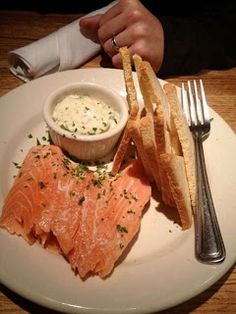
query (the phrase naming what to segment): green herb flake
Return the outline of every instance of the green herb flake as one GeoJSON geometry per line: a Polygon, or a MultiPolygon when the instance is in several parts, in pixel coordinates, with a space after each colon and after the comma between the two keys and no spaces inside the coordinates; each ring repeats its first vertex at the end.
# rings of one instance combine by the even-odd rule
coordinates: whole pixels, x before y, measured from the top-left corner
{"type": "Polygon", "coordinates": [[[67,129],[62,123],[60,126],[63,130],[67,130],[67,129]]]}
{"type": "Polygon", "coordinates": [[[49,155],[50,157],[50,152],[47,152],[43,157],[44,159],[48,157],[49,155]]]}
{"type": "Polygon", "coordinates": [[[70,164],[70,160],[68,158],[64,157],[63,162],[64,167],[67,169],[69,169],[68,165],[70,164]]]}
{"type": "Polygon", "coordinates": [[[118,232],[123,233],[128,233],[128,231],[126,227],[124,226],[119,225],[121,224],[117,224],[116,227],[118,232]]]}
{"type": "Polygon", "coordinates": [[[91,180],[93,185],[98,187],[99,188],[103,187],[102,186],[102,179],[100,178],[96,179],[93,179],[91,180]]]}
{"type": "Polygon", "coordinates": [[[80,179],[84,179],[84,176],[85,172],[89,172],[89,168],[85,165],[83,164],[79,164],[74,170],[74,174],[80,179]]]}
{"type": "Polygon", "coordinates": [[[46,188],[46,184],[44,182],[40,181],[38,183],[39,188],[42,189],[46,188]]]}
{"type": "Polygon", "coordinates": [[[134,201],[137,202],[138,200],[139,199],[135,196],[133,195],[131,196],[134,201]]]}
{"type": "Polygon", "coordinates": [[[127,213],[130,214],[136,214],[134,213],[136,212],[131,209],[127,210],[127,213]]]}
{"type": "Polygon", "coordinates": [[[120,249],[123,249],[124,248],[124,244],[122,243],[120,243],[119,246],[120,249]]]}
{"type": "Polygon", "coordinates": [[[85,201],[85,197],[83,196],[81,196],[78,202],[78,205],[83,205],[81,204],[85,201]]]}
{"type": "Polygon", "coordinates": [[[15,162],[13,162],[14,166],[18,169],[21,169],[21,165],[20,167],[19,163],[15,162]]]}

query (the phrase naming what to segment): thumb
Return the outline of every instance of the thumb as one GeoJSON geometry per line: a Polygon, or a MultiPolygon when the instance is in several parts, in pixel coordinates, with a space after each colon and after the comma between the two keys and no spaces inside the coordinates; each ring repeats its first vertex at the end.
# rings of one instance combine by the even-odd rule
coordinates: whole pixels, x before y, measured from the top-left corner
{"type": "Polygon", "coordinates": [[[87,38],[88,38],[97,43],[99,43],[97,33],[99,26],[99,22],[102,15],[100,14],[92,16],[83,18],[80,19],[79,24],[81,33],[87,38]]]}

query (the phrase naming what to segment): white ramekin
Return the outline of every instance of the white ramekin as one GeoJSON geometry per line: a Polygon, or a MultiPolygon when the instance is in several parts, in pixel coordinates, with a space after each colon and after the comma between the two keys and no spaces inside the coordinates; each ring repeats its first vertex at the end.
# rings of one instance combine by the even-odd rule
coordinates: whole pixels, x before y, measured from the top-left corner
{"type": "Polygon", "coordinates": [[[97,160],[105,156],[113,150],[128,120],[128,108],[126,100],[116,92],[101,85],[88,82],[83,82],[79,83],[72,83],[59,88],[51,93],[46,99],[43,108],[43,112],[44,118],[49,128],[49,133],[54,144],[59,146],[70,155],[80,160],[93,161],[97,160]],[[61,128],[52,118],[52,114],[56,104],[66,96],[73,93],[80,94],[87,94],[93,97],[93,96],[113,106],[120,116],[117,126],[103,133],[94,135],[77,135],[75,140],[72,133],[61,128]]]}

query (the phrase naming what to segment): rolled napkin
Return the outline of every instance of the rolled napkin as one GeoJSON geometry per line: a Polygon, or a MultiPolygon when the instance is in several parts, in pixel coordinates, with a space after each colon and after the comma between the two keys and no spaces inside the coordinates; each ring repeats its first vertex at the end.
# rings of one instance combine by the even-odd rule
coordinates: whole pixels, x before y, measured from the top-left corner
{"type": "MultiPolygon", "coordinates": [[[[59,71],[69,70],[79,66],[88,60],[97,53],[101,49],[100,45],[93,42],[82,35],[80,31],[79,22],[80,18],[50,34],[49,35],[30,44],[12,51],[8,53],[9,68],[12,74],[26,82],[33,79],[41,76],[59,71]]],[[[113,1],[108,5],[90,13],[86,16],[101,14],[105,12],[118,1],[113,1]]]]}

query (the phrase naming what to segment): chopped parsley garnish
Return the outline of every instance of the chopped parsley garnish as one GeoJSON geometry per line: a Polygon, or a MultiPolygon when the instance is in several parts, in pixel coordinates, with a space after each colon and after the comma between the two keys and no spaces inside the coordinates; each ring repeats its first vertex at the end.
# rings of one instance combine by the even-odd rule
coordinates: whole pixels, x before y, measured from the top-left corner
{"type": "Polygon", "coordinates": [[[85,197],[83,196],[81,196],[78,202],[78,205],[83,205],[81,204],[85,201],[85,197]]]}
{"type": "Polygon", "coordinates": [[[68,169],[69,168],[68,165],[70,164],[70,160],[68,158],[64,157],[63,161],[63,165],[66,166],[64,167],[68,169]]]}
{"type": "Polygon", "coordinates": [[[123,249],[124,248],[124,244],[122,243],[120,243],[119,246],[120,249],[123,249]]]}
{"type": "Polygon", "coordinates": [[[44,182],[40,181],[39,180],[38,185],[40,189],[46,188],[46,184],[44,182]]]}
{"type": "Polygon", "coordinates": [[[117,125],[118,122],[116,118],[114,116],[113,118],[114,121],[117,125]]]}
{"type": "Polygon", "coordinates": [[[138,200],[139,199],[135,196],[133,195],[131,196],[134,201],[137,202],[138,200]]]}
{"type": "Polygon", "coordinates": [[[84,176],[85,172],[89,172],[89,168],[85,165],[83,164],[79,164],[74,170],[74,174],[80,179],[84,179],[84,176]]]}
{"type": "Polygon", "coordinates": [[[103,163],[98,163],[96,166],[96,172],[98,173],[105,172],[106,171],[108,166],[103,163]]]}
{"type": "Polygon", "coordinates": [[[59,126],[64,130],[69,130],[62,124],[59,126]]]}
{"type": "Polygon", "coordinates": [[[93,185],[98,187],[99,188],[103,187],[102,186],[102,179],[100,178],[96,179],[93,179],[91,180],[93,185]]]}
{"type": "Polygon", "coordinates": [[[50,152],[48,152],[42,157],[44,158],[48,158],[46,157],[50,156],[50,152]]]}
{"type": "Polygon", "coordinates": [[[14,166],[18,169],[22,168],[21,167],[17,162],[13,162],[14,166]]]}
{"type": "Polygon", "coordinates": [[[130,214],[136,214],[134,213],[136,212],[131,209],[127,210],[127,213],[130,214]]]}
{"type": "Polygon", "coordinates": [[[119,225],[121,224],[117,224],[116,227],[118,232],[123,233],[128,233],[128,231],[126,227],[124,226],[119,225]]]}

